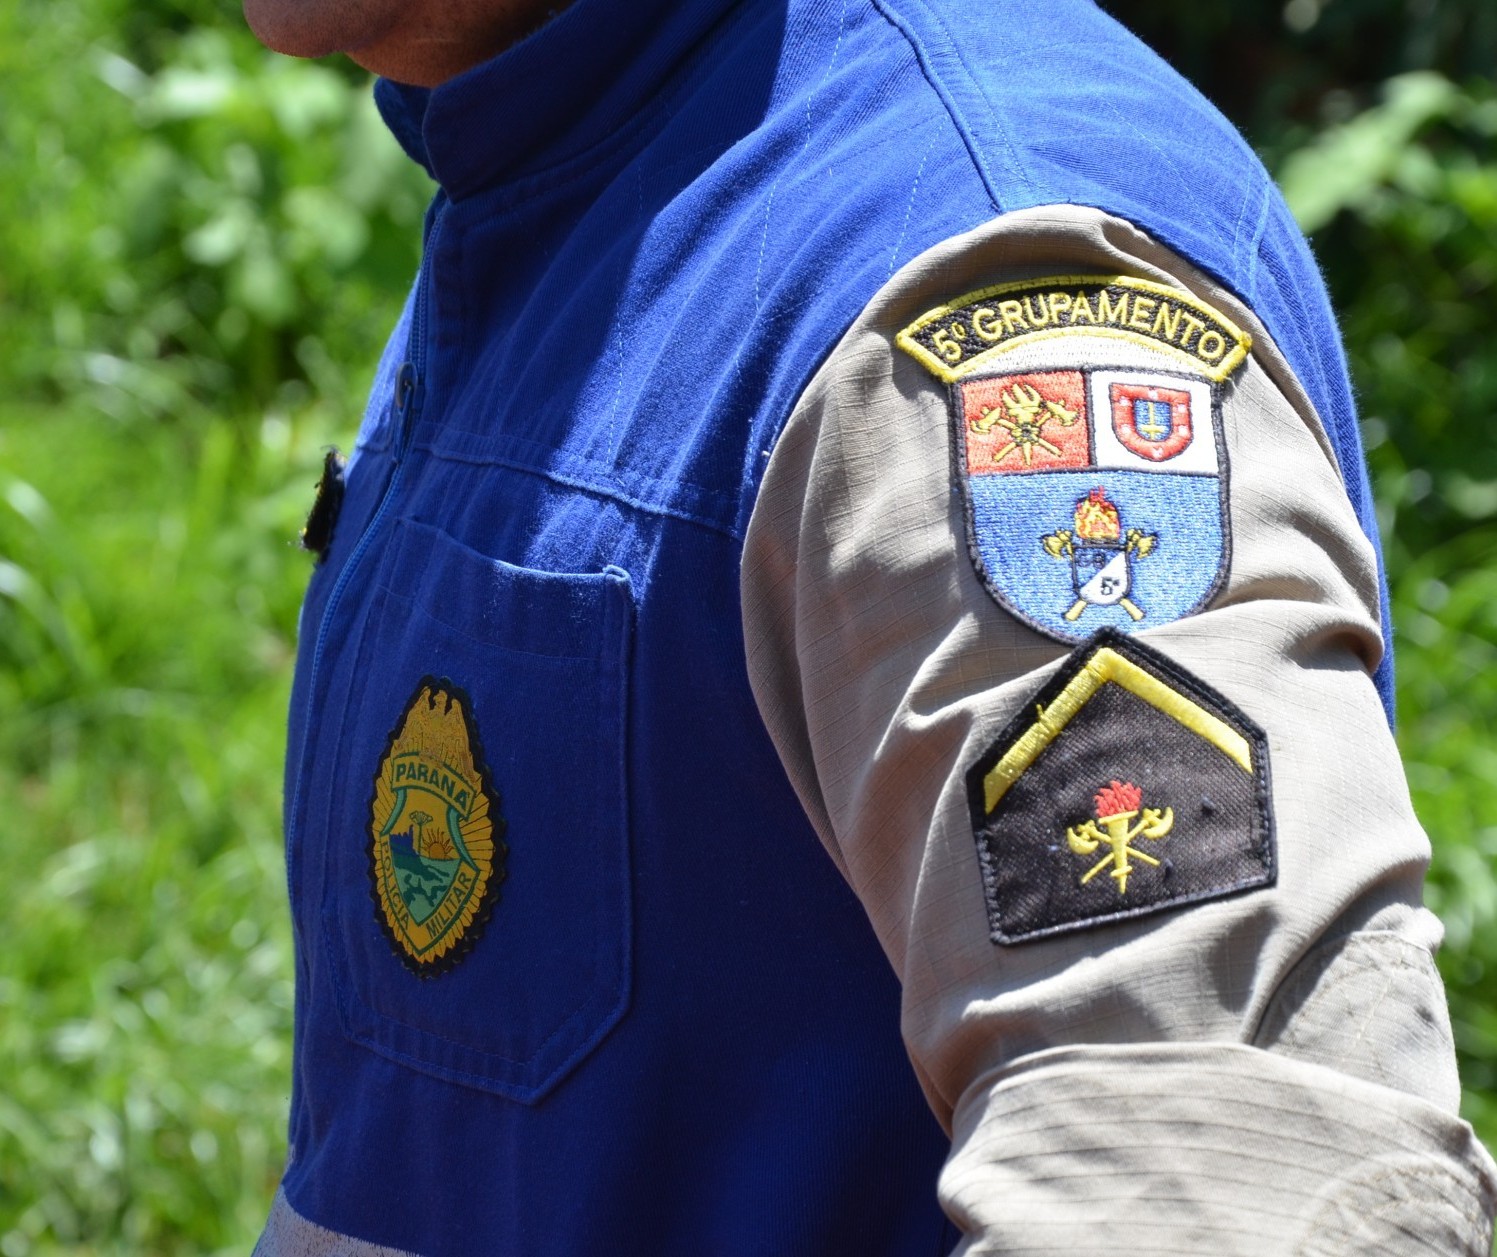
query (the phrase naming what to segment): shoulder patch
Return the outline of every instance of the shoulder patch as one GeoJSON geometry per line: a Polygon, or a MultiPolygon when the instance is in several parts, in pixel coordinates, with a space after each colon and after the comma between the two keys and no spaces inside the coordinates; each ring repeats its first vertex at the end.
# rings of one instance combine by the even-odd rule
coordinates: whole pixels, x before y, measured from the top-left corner
{"type": "Polygon", "coordinates": [[[1220,416],[1223,382],[1246,358],[1251,338],[1192,294],[1149,281],[1116,275],[1055,277],[985,288],[923,315],[898,334],[898,344],[948,384],[953,428],[953,468],[965,502],[969,549],[979,578],[1000,606],[1041,632],[1071,644],[1104,627],[1129,632],[1167,623],[1203,610],[1226,579],[1231,549],[1226,446],[1220,416]],[[1098,336],[1134,342],[1150,352],[1119,352],[1132,366],[1098,361],[1098,336]],[[1056,338],[1048,351],[1003,358],[1011,349],[1056,338]]]}
{"type": "Polygon", "coordinates": [[[1076,649],[969,770],[966,781],[993,942],[1008,945],[1115,922],[1273,884],[1277,873],[1265,733],[1226,699],[1159,652],[1108,629],[1076,649]]]}
{"type": "Polygon", "coordinates": [[[1211,306],[1187,292],[1132,276],[1054,276],[999,285],[969,293],[923,314],[897,334],[897,343],[943,382],[954,382],[1014,349],[1053,337],[1080,335],[1117,338],[1165,352],[1217,382],[1225,381],[1245,359],[1251,347],[1251,337],[1211,306]]]}
{"type": "Polygon", "coordinates": [[[426,978],[451,967],[472,948],[490,917],[504,873],[504,823],[479,738],[470,698],[449,680],[425,676],[407,706],[376,769],[370,817],[370,871],[377,921],[406,967],[426,978]]]}
{"type": "Polygon", "coordinates": [[[969,548],[978,576],[995,600],[1016,617],[1058,640],[1077,642],[1103,627],[1130,632],[1170,622],[1203,609],[1225,580],[1230,553],[1226,455],[1214,387],[1207,380],[1164,372],[1087,366],[1072,370],[1039,370],[973,377],[951,385],[955,439],[954,462],[965,504],[969,548]]]}

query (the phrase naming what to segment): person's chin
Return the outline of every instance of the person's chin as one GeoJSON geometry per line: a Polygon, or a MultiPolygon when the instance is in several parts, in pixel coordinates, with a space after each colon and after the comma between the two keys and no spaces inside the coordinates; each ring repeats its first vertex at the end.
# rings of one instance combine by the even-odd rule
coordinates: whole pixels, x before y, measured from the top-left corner
{"type": "Polygon", "coordinates": [[[283,54],[300,57],[319,57],[346,50],[360,43],[367,32],[342,28],[353,24],[342,20],[357,12],[354,6],[335,0],[241,0],[245,19],[253,33],[266,47],[283,54]]]}

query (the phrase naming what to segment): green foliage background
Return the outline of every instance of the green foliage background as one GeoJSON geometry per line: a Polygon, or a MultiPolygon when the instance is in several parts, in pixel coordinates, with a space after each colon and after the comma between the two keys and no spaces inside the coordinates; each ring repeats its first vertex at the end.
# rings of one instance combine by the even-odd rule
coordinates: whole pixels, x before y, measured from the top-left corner
{"type": "MultiPolygon", "coordinates": [[[[0,1255],[247,1252],[279,1175],[289,1080],[291,962],[278,837],[282,726],[306,560],[293,544],[326,445],[350,442],[376,355],[414,269],[427,184],[384,134],[353,66],[288,62],[259,50],[233,13],[208,0],[15,0],[0,8],[0,808],[0,883],[6,886],[0,990],[0,1255]]],[[[1497,1143],[1497,521],[1497,89],[1497,9],[1486,0],[1300,0],[1185,6],[1174,0],[1114,0],[1108,5],[1180,66],[1244,128],[1277,173],[1318,250],[1344,324],[1387,536],[1400,664],[1401,742],[1417,806],[1436,847],[1428,898],[1449,930],[1441,962],[1450,986],[1470,1120],[1497,1143]]]]}

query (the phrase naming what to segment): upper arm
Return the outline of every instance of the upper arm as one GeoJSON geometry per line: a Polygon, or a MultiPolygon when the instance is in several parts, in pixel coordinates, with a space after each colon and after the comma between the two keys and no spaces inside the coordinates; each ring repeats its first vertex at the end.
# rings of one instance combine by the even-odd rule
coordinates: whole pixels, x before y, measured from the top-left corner
{"type": "MultiPolygon", "coordinates": [[[[1171,1129],[1208,1119],[1221,1078],[1240,1078],[1251,1113],[1228,1124],[1261,1137],[1299,1087],[1334,1113],[1299,1123],[1311,1145],[1351,1112],[1386,1116],[1358,1138],[1336,1126],[1344,1165],[1316,1174],[1231,1173],[1236,1189],[1175,1214],[1222,1224],[1254,1182],[1294,1200],[1296,1228],[1315,1210],[1305,1201],[1355,1178],[1372,1147],[1401,1147],[1471,1193],[1490,1190],[1485,1155],[1452,1116],[1458,1093],[1442,994],[1430,959],[1439,925],[1419,905],[1427,853],[1371,674],[1381,652],[1377,564],[1305,394],[1250,310],[1133,227],[1088,209],[1033,210],[999,220],[916,259],[874,301],[806,391],[772,457],[748,534],[742,589],[750,672],[765,723],[832,857],[860,897],[904,986],[904,1035],[937,1115],[958,1133],[947,1205],[970,1229],[988,1225],[958,1184],[1029,1165],[1003,1188],[1020,1216],[1077,1121],[1135,1129],[1141,1150],[1165,1137],[1131,1115],[1137,1099],[1161,1091],[1180,1097],[1171,1129]],[[1077,276],[1121,276],[1106,334],[1092,334],[1042,294],[1092,291],[1077,276]],[[1221,353],[1183,352],[1169,318],[1219,329],[1221,353]],[[1016,323],[1002,293],[963,303],[963,296],[1010,282],[1034,325],[1016,323]],[[1147,298],[1138,312],[1117,316],[1118,291],[1147,298]],[[1238,331],[1242,361],[1223,368],[1238,331]]],[[[1118,1156],[1161,1173],[1182,1145],[1118,1156]]]]}

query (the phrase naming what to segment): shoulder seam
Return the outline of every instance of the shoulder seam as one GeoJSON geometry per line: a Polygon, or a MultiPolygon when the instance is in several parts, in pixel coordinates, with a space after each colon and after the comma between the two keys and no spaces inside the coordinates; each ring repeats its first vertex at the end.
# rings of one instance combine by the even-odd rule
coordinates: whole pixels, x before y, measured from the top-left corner
{"type": "MultiPolygon", "coordinates": [[[[937,95],[968,152],[971,161],[988,194],[995,211],[1002,214],[1007,208],[998,190],[998,185],[974,137],[972,128],[932,62],[930,51],[924,46],[903,14],[898,12],[890,0],[871,0],[873,7],[900,35],[910,47],[929,87],[937,95]]],[[[1035,195],[1033,183],[1019,160],[1017,150],[1011,141],[1007,129],[994,111],[992,103],[972,80],[973,94],[986,108],[993,130],[993,142],[1002,148],[1014,177],[1027,191],[1032,200],[1035,195]]],[[[947,40],[963,73],[971,78],[954,40],[947,40]]],[[[930,20],[945,33],[945,29],[938,15],[922,5],[930,20]]],[[[922,0],[905,0],[910,4],[919,4],[922,0]]]]}

